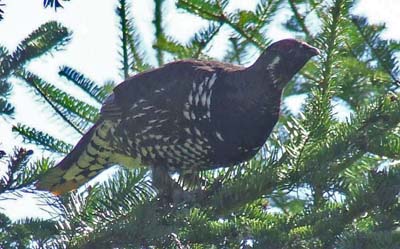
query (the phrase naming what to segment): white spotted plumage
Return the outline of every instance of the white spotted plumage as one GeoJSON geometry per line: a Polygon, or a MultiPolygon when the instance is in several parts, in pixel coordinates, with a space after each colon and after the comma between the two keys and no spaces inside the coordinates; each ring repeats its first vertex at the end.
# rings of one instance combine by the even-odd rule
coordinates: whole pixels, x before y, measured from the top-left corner
{"type": "Polygon", "coordinates": [[[197,118],[211,118],[211,101],[212,97],[213,87],[217,78],[217,74],[215,73],[210,77],[206,77],[198,84],[193,80],[191,91],[190,91],[186,102],[183,107],[183,115],[186,119],[191,121],[197,118]],[[204,110],[204,113],[197,115],[195,110],[204,110]]]}
{"type": "Polygon", "coordinates": [[[222,138],[221,132],[220,134],[217,130],[216,135],[216,136],[220,141],[224,141],[223,136],[222,138]]]}
{"type": "Polygon", "coordinates": [[[274,72],[276,71],[276,67],[279,63],[281,60],[280,56],[276,56],[272,61],[267,67],[267,71],[269,71],[272,82],[272,84],[276,87],[277,82],[279,79],[275,74],[274,72]]]}

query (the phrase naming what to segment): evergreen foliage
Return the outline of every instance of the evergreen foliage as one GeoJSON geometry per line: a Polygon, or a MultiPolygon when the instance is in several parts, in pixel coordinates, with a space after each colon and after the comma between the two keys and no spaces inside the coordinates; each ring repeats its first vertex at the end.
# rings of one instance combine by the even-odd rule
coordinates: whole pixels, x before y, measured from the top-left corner
{"type": "MultiPolygon", "coordinates": [[[[12,222],[2,215],[0,245],[8,249],[18,244],[23,248],[35,243],[40,248],[208,248],[378,248],[390,249],[400,248],[400,115],[399,62],[396,56],[400,47],[399,41],[383,39],[381,35],[385,25],[370,25],[366,18],[352,15],[353,0],[316,1],[310,0],[283,1],[261,0],[254,10],[236,10],[228,13],[229,0],[178,0],[176,7],[207,20],[209,25],[195,33],[185,44],[165,32],[163,0],[154,0],[154,39],[153,44],[156,66],[150,63],[150,53],[145,53],[139,31],[131,14],[128,1],[119,0],[115,11],[119,19],[121,73],[124,77],[165,63],[172,59],[193,58],[210,58],[206,51],[223,29],[230,31],[229,46],[223,58],[226,62],[243,63],[253,51],[261,52],[275,38],[267,36],[266,32],[282,9],[289,10],[292,14],[282,24],[290,33],[321,49],[321,56],[312,61],[294,78],[285,91],[284,98],[301,94],[307,97],[299,113],[284,111],[279,123],[261,151],[250,161],[230,168],[206,171],[191,179],[177,179],[179,184],[196,192],[201,184],[202,190],[190,201],[168,205],[161,203],[151,182],[147,168],[120,170],[104,183],[61,197],[43,197],[57,215],[54,220],[12,222]],[[350,114],[346,120],[339,119],[333,108],[339,104],[344,105],[350,114]],[[35,224],[45,227],[42,234],[29,228],[35,224]],[[26,236],[30,231],[34,237],[26,236]]],[[[16,52],[9,54],[4,48],[0,49],[0,80],[6,81],[11,74],[24,81],[70,126],[81,133],[97,119],[97,108],[72,96],[24,69],[24,63],[42,52],[65,42],[66,38],[53,39],[44,28],[22,41],[16,52]],[[44,43],[31,42],[42,35],[48,35],[44,43]]],[[[28,165],[29,151],[20,150],[8,159],[8,170],[0,184],[0,194],[20,189],[28,190],[37,177],[55,163],[45,158],[28,165]]],[[[63,66],[58,74],[78,87],[96,102],[101,103],[110,91],[112,84],[101,86],[71,67],[63,66]]],[[[36,129],[20,124],[12,128],[31,142],[36,143],[53,152],[65,153],[71,149],[70,145],[36,129]]],[[[53,22],[51,29],[54,34],[70,34],[53,22]]],[[[9,92],[9,88],[0,84],[0,91],[9,92]]]]}
{"type": "Polygon", "coordinates": [[[114,87],[113,84],[104,86],[103,87],[99,87],[97,83],[89,79],[84,75],[76,70],[70,67],[66,66],[62,66],[59,71],[59,75],[64,77],[68,80],[72,81],[75,85],[79,86],[82,90],[99,103],[101,103],[106,99],[107,95],[111,92],[113,87],[114,87]]]}
{"type": "Polygon", "coordinates": [[[1,2],[0,0],[0,22],[3,18],[4,11],[3,11],[2,7],[6,5],[2,3],[1,2]]]}
{"type": "Polygon", "coordinates": [[[27,63],[31,60],[44,54],[57,50],[62,46],[66,44],[70,38],[71,33],[64,27],[60,24],[55,22],[49,22],[42,25],[34,31],[18,45],[14,52],[9,53],[6,48],[0,45],[0,115],[4,114],[9,115],[13,114],[14,109],[13,105],[6,100],[6,98],[9,94],[11,90],[11,85],[9,82],[9,78],[14,75],[15,71],[22,68],[27,63]]]}
{"type": "MultiPolygon", "coordinates": [[[[44,0],[43,3],[43,5],[45,8],[50,7],[55,9],[56,12],[58,8],[63,8],[63,7],[59,0],[44,0]]],[[[64,1],[71,1],[69,0],[61,0],[64,1]]]]}
{"type": "MultiPolygon", "coordinates": [[[[54,8],[54,9],[56,12],[58,8],[63,8],[63,7],[59,0],[43,0],[43,4],[44,8],[51,7],[49,8],[54,8]]],[[[0,22],[3,18],[4,12],[5,11],[1,8],[6,5],[2,3],[1,4],[1,0],[0,1],[0,22]]],[[[69,0],[61,0],[64,1],[71,1],[69,0]]]]}

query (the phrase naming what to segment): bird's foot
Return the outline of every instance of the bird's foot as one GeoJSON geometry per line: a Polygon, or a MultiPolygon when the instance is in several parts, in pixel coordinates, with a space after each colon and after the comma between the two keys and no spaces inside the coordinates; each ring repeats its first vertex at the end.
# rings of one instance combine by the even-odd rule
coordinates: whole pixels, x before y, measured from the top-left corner
{"type": "Polygon", "coordinates": [[[177,206],[183,204],[203,205],[209,197],[217,192],[221,189],[222,185],[222,181],[218,179],[213,182],[209,187],[205,188],[204,185],[206,185],[204,179],[198,177],[198,175],[186,175],[182,177],[181,184],[172,179],[168,172],[161,168],[153,168],[153,182],[154,186],[159,190],[158,195],[160,202],[161,206],[177,206]],[[185,188],[181,186],[183,184],[185,188]]]}

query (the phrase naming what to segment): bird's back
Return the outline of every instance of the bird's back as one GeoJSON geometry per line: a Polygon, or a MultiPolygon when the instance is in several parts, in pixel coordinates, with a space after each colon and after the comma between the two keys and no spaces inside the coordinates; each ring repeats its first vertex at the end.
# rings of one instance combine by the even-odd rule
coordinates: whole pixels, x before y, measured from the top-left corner
{"type": "Polygon", "coordinates": [[[228,72],[244,70],[244,67],[231,64],[214,61],[190,60],[182,60],[169,63],[159,68],[140,73],[134,76],[129,78],[114,88],[115,99],[121,109],[128,109],[136,102],[143,98],[157,100],[159,91],[163,91],[174,98],[179,97],[185,98],[191,90],[192,85],[194,81],[202,81],[207,77],[215,73],[222,75],[228,72]]]}

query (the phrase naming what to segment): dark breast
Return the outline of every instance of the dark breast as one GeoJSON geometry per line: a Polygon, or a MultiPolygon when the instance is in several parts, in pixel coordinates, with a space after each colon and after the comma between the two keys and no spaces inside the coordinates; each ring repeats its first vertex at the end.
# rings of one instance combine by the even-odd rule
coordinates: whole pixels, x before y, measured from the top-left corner
{"type": "Polygon", "coordinates": [[[281,93],[275,89],[269,89],[265,79],[250,77],[246,74],[240,72],[229,75],[223,84],[217,85],[214,90],[217,97],[212,103],[213,115],[218,118],[213,119],[213,129],[222,135],[214,146],[215,150],[214,161],[221,165],[230,165],[239,163],[251,159],[259,150],[263,146],[279,118],[281,93]],[[240,84],[231,84],[236,80],[240,84]]]}
{"type": "Polygon", "coordinates": [[[268,112],[258,113],[255,109],[253,112],[249,111],[241,113],[241,115],[234,115],[224,114],[225,117],[221,119],[215,129],[221,131],[222,139],[216,143],[214,147],[215,149],[214,161],[218,162],[218,164],[227,166],[249,160],[257,153],[264,144],[269,136],[279,117],[279,110],[275,110],[274,112],[266,111],[268,112]]]}

